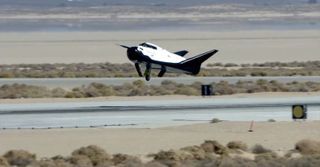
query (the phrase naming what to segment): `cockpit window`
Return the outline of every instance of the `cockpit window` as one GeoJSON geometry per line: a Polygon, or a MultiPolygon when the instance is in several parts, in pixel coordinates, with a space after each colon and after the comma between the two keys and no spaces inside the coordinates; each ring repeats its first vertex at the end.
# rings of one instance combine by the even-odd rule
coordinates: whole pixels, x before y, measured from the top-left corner
{"type": "Polygon", "coordinates": [[[143,43],[139,45],[145,47],[150,48],[156,50],[157,50],[157,47],[150,45],[146,43],[143,43]]]}

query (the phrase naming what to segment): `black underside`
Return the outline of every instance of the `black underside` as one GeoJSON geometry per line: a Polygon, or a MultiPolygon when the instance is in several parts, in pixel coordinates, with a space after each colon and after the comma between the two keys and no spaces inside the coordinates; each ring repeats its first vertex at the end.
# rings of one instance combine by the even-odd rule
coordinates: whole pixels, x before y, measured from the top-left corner
{"type": "Polygon", "coordinates": [[[183,71],[184,73],[192,75],[196,75],[200,72],[201,64],[209,58],[219,50],[212,50],[201,54],[190,58],[183,61],[179,63],[172,63],[157,61],[151,59],[147,56],[143,55],[142,53],[137,51],[136,48],[132,47],[133,48],[128,49],[128,58],[131,60],[136,62],[137,63],[147,63],[156,64],[160,66],[164,66],[179,70],[179,71],[183,71]]]}

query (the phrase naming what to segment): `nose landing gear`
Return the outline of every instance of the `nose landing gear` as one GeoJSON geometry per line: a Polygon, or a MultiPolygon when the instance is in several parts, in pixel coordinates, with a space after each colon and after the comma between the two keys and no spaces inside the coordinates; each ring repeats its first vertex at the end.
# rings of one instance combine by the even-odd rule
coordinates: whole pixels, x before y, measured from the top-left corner
{"type": "Polygon", "coordinates": [[[135,63],[135,65],[136,71],[137,71],[139,76],[142,77],[143,76],[141,70],[139,63],[135,63]]]}
{"type": "Polygon", "coordinates": [[[146,67],[144,74],[146,80],[149,81],[150,81],[151,75],[151,65],[152,64],[148,63],[147,62],[146,67]]]}

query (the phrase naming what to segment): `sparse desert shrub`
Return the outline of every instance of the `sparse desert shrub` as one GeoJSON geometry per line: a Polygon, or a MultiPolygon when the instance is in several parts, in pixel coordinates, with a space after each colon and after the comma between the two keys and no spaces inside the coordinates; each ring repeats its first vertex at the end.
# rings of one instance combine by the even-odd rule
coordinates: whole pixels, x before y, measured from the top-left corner
{"type": "Polygon", "coordinates": [[[169,90],[162,86],[158,86],[152,85],[150,87],[150,95],[172,95],[174,94],[174,90],[169,90]]]}
{"type": "Polygon", "coordinates": [[[248,147],[247,144],[241,141],[232,141],[228,143],[227,146],[229,149],[239,149],[245,151],[249,148],[248,147]]]}
{"type": "Polygon", "coordinates": [[[72,152],[72,156],[80,155],[87,156],[91,161],[93,166],[98,166],[102,164],[110,164],[111,160],[111,156],[105,152],[106,151],[99,147],[94,145],[92,145],[85,147],[81,147],[81,148],[76,150],[72,152]]]}
{"type": "Polygon", "coordinates": [[[52,97],[64,97],[66,95],[66,91],[64,89],[60,88],[54,88],[53,90],[52,88],[51,94],[52,92],[52,97]]]}
{"type": "Polygon", "coordinates": [[[303,155],[301,153],[296,150],[290,150],[286,152],[283,157],[288,158],[299,158],[303,155]]]}
{"type": "Polygon", "coordinates": [[[110,96],[114,94],[113,92],[113,88],[104,84],[99,83],[95,83],[96,82],[89,84],[87,87],[83,87],[82,89],[82,93],[83,91],[85,95],[87,97],[95,97],[106,96],[110,96]]]}
{"type": "Polygon", "coordinates": [[[132,158],[128,159],[117,165],[115,166],[118,167],[143,167],[144,165],[141,161],[140,159],[136,158],[132,158]]]}
{"type": "Polygon", "coordinates": [[[123,164],[130,164],[134,163],[137,164],[141,164],[141,160],[139,158],[132,156],[124,154],[116,154],[114,155],[113,156],[112,161],[114,165],[123,164]]]}
{"type": "Polygon", "coordinates": [[[91,161],[88,156],[84,155],[72,155],[70,158],[70,163],[78,167],[92,167],[93,165],[91,161]]]}
{"type": "MultiPolygon", "coordinates": [[[[35,98],[54,97],[77,98],[108,96],[143,96],[172,95],[176,94],[185,95],[200,95],[200,88],[202,84],[198,82],[189,85],[183,84],[179,84],[175,82],[166,80],[161,83],[161,85],[146,85],[143,81],[139,80],[132,83],[126,83],[122,85],[112,86],[99,83],[92,83],[86,86],[76,87],[69,91],[59,88],[49,89],[45,87],[21,84],[4,85],[0,86],[0,98],[35,98]]],[[[240,81],[236,83],[229,83],[225,81],[222,81],[218,83],[211,83],[215,89],[214,90],[214,95],[226,95],[240,93],[272,92],[292,92],[303,91],[307,92],[314,91],[320,91],[320,83],[313,82],[297,83],[298,82],[284,84],[276,81],[258,80],[257,82],[247,81],[240,81]]]]}
{"type": "Polygon", "coordinates": [[[272,152],[267,152],[269,153],[264,153],[256,155],[255,157],[255,161],[273,161],[275,159],[279,158],[279,157],[276,153],[272,152]]]}
{"type": "Polygon", "coordinates": [[[65,158],[64,157],[60,155],[57,155],[53,157],[50,159],[55,160],[61,160],[65,161],[67,159],[65,158]]]}
{"type": "Polygon", "coordinates": [[[66,161],[62,159],[55,159],[57,160],[53,160],[56,166],[59,167],[73,167],[73,165],[66,161]]]}
{"type": "Polygon", "coordinates": [[[114,156],[113,154],[112,162],[116,165],[121,163],[127,160],[128,158],[129,160],[129,155],[123,154],[115,154],[114,156]]]}
{"type": "Polygon", "coordinates": [[[200,164],[202,160],[187,160],[183,162],[182,162],[177,166],[175,167],[200,167],[199,164],[200,164]]]}
{"type": "Polygon", "coordinates": [[[74,91],[70,92],[67,92],[64,97],[67,98],[84,98],[85,96],[82,92],[78,91],[74,91]]]}
{"type": "Polygon", "coordinates": [[[40,161],[36,163],[36,165],[33,164],[33,166],[46,167],[56,167],[57,166],[54,162],[54,160],[48,159],[43,159],[45,160],[40,160],[40,161]]]}
{"type": "Polygon", "coordinates": [[[148,155],[152,157],[153,157],[154,161],[158,162],[166,166],[171,167],[176,167],[181,166],[181,162],[184,161],[188,160],[186,159],[191,159],[193,158],[191,154],[187,154],[189,153],[182,151],[170,150],[168,151],[161,151],[155,154],[148,155]]]}
{"type": "Polygon", "coordinates": [[[219,167],[257,167],[256,163],[254,161],[247,159],[237,157],[235,158],[223,157],[220,163],[219,167]]]}
{"type": "Polygon", "coordinates": [[[185,151],[174,150],[170,150],[168,151],[161,151],[155,154],[151,154],[150,157],[151,155],[154,159],[155,160],[159,161],[168,160],[176,161],[178,162],[183,161],[189,159],[193,159],[193,156],[189,153],[185,151]]]}
{"type": "Polygon", "coordinates": [[[252,153],[257,154],[261,154],[273,152],[271,150],[266,148],[259,144],[255,144],[257,145],[253,146],[252,151],[252,153]]]}
{"type": "Polygon", "coordinates": [[[238,67],[240,65],[233,63],[227,63],[223,66],[226,67],[238,67]]]}
{"type": "Polygon", "coordinates": [[[8,162],[4,157],[0,157],[0,167],[9,167],[9,163],[8,162]]]}
{"type": "MultiPolygon", "coordinates": [[[[5,65],[0,65],[0,78],[26,78],[30,77],[35,78],[47,78],[68,77],[66,78],[75,77],[138,77],[134,67],[131,63],[118,64],[106,63],[94,63],[90,64],[78,63],[73,63],[71,64],[27,64],[5,65]]],[[[252,74],[252,76],[281,76],[304,75],[312,75],[316,76],[320,74],[319,71],[320,68],[319,61],[310,61],[306,62],[290,62],[288,63],[272,62],[248,64],[242,64],[240,67],[239,64],[229,63],[224,64],[220,63],[208,64],[206,68],[202,68],[200,73],[197,75],[204,76],[247,76],[252,74]],[[228,67],[236,67],[236,66],[241,68],[229,70],[228,67]]],[[[175,73],[167,74],[165,76],[177,76],[182,75],[175,73]]]]}
{"type": "Polygon", "coordinates": [[[274,119],[269,119],[268,122],[276,122],[276,120],[274,119]]]}
{"type": "Polygon", "coordinates": [[[211,123],[218,123],[223,121],[217,118],[213,118],[210,122],[211,123]]]}
{"type": "Polygon", "coordinates": [[[151,161],[151,162],[146,163],[145,166],[146,167],[168,167],[165,165],[155,161],[151,161]]]}
{"type": "Polygon", "coordinates": [[[288,159],[282,157],[278,157],[277,154],[273,153],[267,153],[265,154],[260,154],[256,156],[254,162],[256,162],[257,166],[260,167],[284,167],[288,159]]]}
{"type": "Polygon", "coordinates": [[[302,154],[320,154],[320,142],[318,141],[311,140],[305,139],[303,140],[302,140],[296,143],[295,148],[298,151],[302,154]]]}
{"type": "Polygon", "coordinates": [[[316,155],[308,155],[298,158],[288,159],[286,164],[285,165],[285,166],[290,167],[319,167],[320,165],[320,155],[318,154],[316,155]]]}
{"type": "MultiPolygon", "coordinates": [[[[139,158],[124,154],[115,154],[111,156],[107,154],[104,150],[96,146],[92,146],[82,147],[74,151],[70,157],[55,156],[49,159],[43,159],[36,161],[35,155],[34,155],[22,150],[15,150],[9,151],[2,157],[0,157],[0,167],[7,167],[11,166],[24,167],[100,167],[316,167],[320,166],[320,154],[312,151],[310,155],[303,155],[302,157],[284,156],[279,156],[275,153],[258,145],[254,146],[253,151],[256,155],[254,160],[245,157],[249,155],[248,153],[241,157],[237,156],[228,156],[228,149],[224,147],[216,141],[206,141],[200,146],[191,146],[182,148],[178,150],[161,151],[155,154],[152,154],[153,160],[145,163],[142,162],[139,158]]],[[[303,140],[296,143],[303,148],[315,147],[318,144],[317,141],[303,140]]],[[[233,149],[240,149],[244,150],[245,143],[238,141],[232,141],[227,144],[228,148],[233,149]]],[[[293,153],[298,151],[292,150],[293,153]]]]}
{"type": "Polygon", "coordinates": [[[222,145],[216,141],[208,140],[207,140],[203,143],[202,143],[200,147],[206,152],[209,153],[214,153],[222,155],[227,155],[228,153],[228,152],[227,148],[222,145]]]}
{"type": "Polygon", "coordinates": [[[35,161],[36,159],[36,155],[34,154],[32,154],[24,150],[12,150],[5,153],[3,157],[7,159],[8,163],[13,166],[23,167],[28,165],[35,161]]]}
{"type": "Polygon", "coordinates": [[[187,147],[181,148],[180,150],[188,152],[193,156],[193,159],[200,160],[202,160],[206,158],[206,152],[199,146],[189,146],[187,147]]]}
{"type": "Polygon", "coordinates": [[[250,75],[253,76],[267,76],[267,73],[263,71],[254,71],[253,73],[252,71],[250,75]]]}
{"type": "Polygon", "coordinates": [[[0,98],[13,98],[11,99],[18,98],[37,98],[50,97],[51,93],[50,90],[44,87],[38,86],[29,85],[21,84],[15,84],[9,85],[5,84],[0,87],[0,98]]]}
{"type": "Polygon", "coordinates": [[[200,93],[199,89],[192,88],[191,86],[185,86],[177,88],[177,90],[173,93],[175,94],[184,95],[193,96],[200,95],[200,93]]]}
{"type": "Polygon", "coordinates": [[[220,157],[214,156],[211,154],[207,154],[206,158],[202,160],[188,160],[182,163],[181,166],[186,167],[219,167],[219,166],[221,163],[221,159],[220,157]]]}
{"type": "Polygon", "coordinates": [[[234,86],[230,84],[226,81],[221,81],[218,83],[213,83],[213,87],[215,88],[214,94],[217,95],[230,95],[235,93],[234,86]]]}
{"type": "Polygon", "coordinates": [[[38,166],[41,167],[72,167],[74,166],[65,160],[63,159],[43,159],[41,160],[35,164],[30,165],[36,167],[38,166]]]}
{"type": "Polygon", "coordinates": [[[0,72],[0,78],[14,78],[15,77],[13,72],[0,72]]]}
{"type": "Polygon", "coordinates": [[[225,66],[221,63],[217,62],[218,63],[208,63],[207,66],[210,67],[214,67],[215,66],[220,67],[225,66]]]}

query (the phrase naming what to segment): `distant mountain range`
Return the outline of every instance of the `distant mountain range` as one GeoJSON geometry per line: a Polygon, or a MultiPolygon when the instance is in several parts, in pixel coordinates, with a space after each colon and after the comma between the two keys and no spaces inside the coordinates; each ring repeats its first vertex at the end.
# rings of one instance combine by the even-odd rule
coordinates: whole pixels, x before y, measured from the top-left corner
{"type": "Polygon", "coordinates": [[[139,30],[166,30],[170,29],[205,30],[250,29],[320,29],[320,4],[315,0],[0,0],[0,31],[80,31],[139,30]]]}
{"type": "Polygon", "coordinates": [[[232,3],[237,4],[246,4],[260,6],[268,6],[291,5],[300,5],[310,3],[316,3],[318,0],[0,0],[0,7],[10,7],[33,8],[43,8],[68,7],[92,7],[114,5],[122,5],[145,6],[164,6],[171,7],[171,6],[175,7],[188,6],[198,6],[216,4],[228,4],[232,3]]]}

